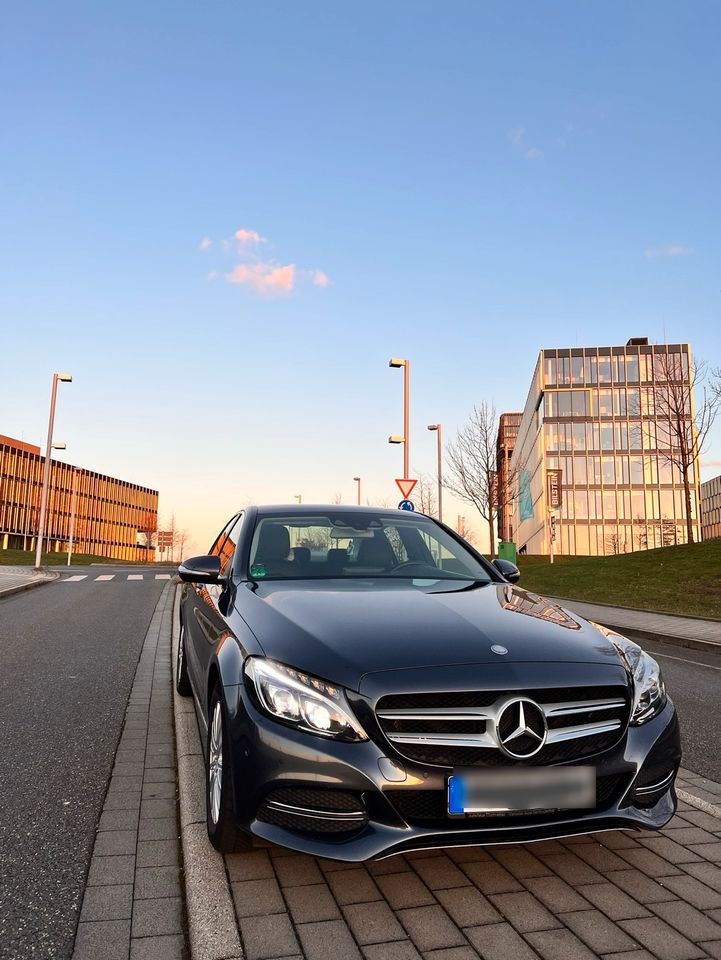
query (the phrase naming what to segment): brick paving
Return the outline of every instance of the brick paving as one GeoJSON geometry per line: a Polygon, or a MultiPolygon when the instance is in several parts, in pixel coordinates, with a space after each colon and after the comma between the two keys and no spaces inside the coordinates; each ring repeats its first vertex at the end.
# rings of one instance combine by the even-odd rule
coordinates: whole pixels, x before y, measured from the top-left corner
{"type": "Polygon", "coordinates": [[[73,960],[186,960],[185,931],[176,784],[175,736],[173,722],[170,653],[174,585],[168,584],[156,607],[143,646],[125,716],[124,725],[97,832],[76,937],[73,960]]]}

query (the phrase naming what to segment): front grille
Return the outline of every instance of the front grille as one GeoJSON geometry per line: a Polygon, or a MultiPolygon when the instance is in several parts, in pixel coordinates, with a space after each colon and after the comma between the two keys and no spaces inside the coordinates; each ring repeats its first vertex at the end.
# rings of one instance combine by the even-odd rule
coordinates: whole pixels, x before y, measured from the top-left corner
{"type": "Polygon", "coordinates": [[[447,792],[443,790],[385,790],[385,795],[406,822],[413,826],[438,827],[451,830],[456,829],[464,829],[462,825],[471,819],[479,826],[486,821],[491,822],[502,820],[504,826],[524,823],[530,818],[545,820],[562,819],[569,816],[604,810],[617,799],[627,778],[623,775],[598,776],[596,783],[596,806],[590,810],[561,811],[557,810],[538,810],[468,814],[463,817],[449,817],[448,812],[447,792]]]}
{"type": "Polygon", "coordinates": [[[346,834],[357,830],[366,825],[368,821],[367,813],[359,796],[350,792],[301,787],[297,788],[280,788],[272,791],[266,796],[257,813],[257,820],[302,833],[325,834],[331,833],[346,834]]]}
{"type": "Polygon", "coordinates": [[[630,708],[629,691],[623,684],[578,688],[555,688],[527,691],[475,691],[386,695],[376,705],[376,713],[381,730],[398,752],[413,761],[442,766],[473,766],[546,765],[582,759],[607,750],[619,740],[626,728],[630,708]],[[517,697],[532,701],[543,711],[547,737],[542,748],[531,756],[514,758],[500,748],[497,733],[497,720],[507,703],[517,697]]]}

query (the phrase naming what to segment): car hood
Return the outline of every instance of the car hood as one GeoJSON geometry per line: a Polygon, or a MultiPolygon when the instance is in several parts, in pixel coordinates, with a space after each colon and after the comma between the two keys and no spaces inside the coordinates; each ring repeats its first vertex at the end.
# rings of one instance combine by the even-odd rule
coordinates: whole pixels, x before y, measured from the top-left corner
{"type": "Polygon", "coordinates": [[[240,591],[238,610],[268,656],[357,691],[366,677],[380,672],[477,664],[560,663],[622,665],[615,647],[596,627],[544,598],[508,584],[475,584],[441,581],[358,580],[282,581],[259,583],[255,590],[240,591]]]}

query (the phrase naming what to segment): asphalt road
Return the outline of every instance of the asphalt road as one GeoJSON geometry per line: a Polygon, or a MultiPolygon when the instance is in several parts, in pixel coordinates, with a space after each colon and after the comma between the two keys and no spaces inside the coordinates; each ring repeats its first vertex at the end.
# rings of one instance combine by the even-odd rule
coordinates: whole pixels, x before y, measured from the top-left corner
{"type": "Polygon", "coordinates": [[[721,655],[692,650],[663,643],[642,643],[643,647],[656,658],[661,666],[667,689],[677,708],[681,725],[683,755],[682,766],[721,783],[721,741],[718,736],[721,708],[721,655]]]}
{"type": "Polygon", "coordinates": [[[143,639],[166,581],[154,579],[158,568],[100,567],[63,569],[63,574],[88,577],[77,582],[58,581],[0,600],[0,927],[0,959],[5,960],[63,960],[70,955],[95,832],[143,639]],[[115,574],[112,580],[96,582],[95,576],[115,574]],[[142,580],[127,581],[128,574],[144,576],[142,580]]]}

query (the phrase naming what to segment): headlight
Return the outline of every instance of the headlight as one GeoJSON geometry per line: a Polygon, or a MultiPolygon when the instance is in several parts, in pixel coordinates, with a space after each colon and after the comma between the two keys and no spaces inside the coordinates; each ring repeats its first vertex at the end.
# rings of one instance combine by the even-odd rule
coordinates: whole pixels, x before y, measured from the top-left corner
{"type": "Polygon", "coordinates": [[[658,714],[664,707],[667,699],[664,681],[658,663],[637,644],[615,632],[594,624],[614,645],[626,664],[633,677],[634,687],[634,697],[630,722],[633,726],[643,724],[658,714]]]}
{"type": "Polygon", "coordinates": [[[272,660],[252,656],[245,661],[245,673],[252,681],[261,705],[269,714],[308,732],[331,738],[352,741],[367,740],[367,736],[353,715],[342,689],[298,670],[272,660]]]}

